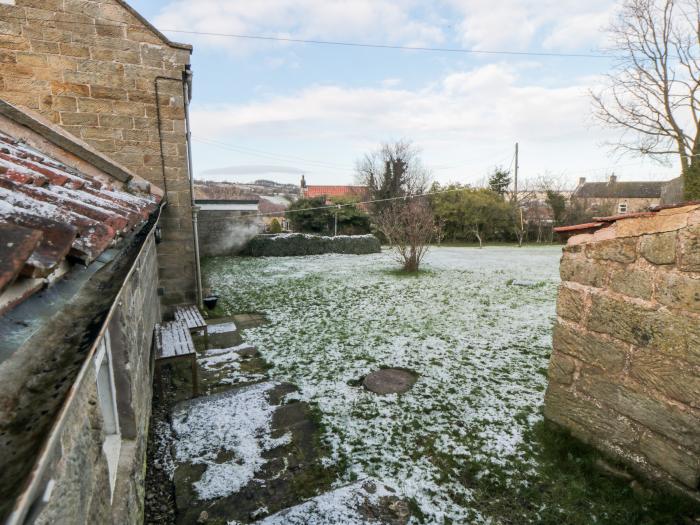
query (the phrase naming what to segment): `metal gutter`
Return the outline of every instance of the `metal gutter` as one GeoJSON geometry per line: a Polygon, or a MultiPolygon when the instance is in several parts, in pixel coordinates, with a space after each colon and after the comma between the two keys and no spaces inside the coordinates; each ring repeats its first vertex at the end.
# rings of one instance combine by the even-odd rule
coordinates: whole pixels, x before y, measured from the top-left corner
{"type": "Polygon", "coordinates": [[[185,113],[186,130],[187,152],[188,172],[190,185],[192,216],[193,233],[194,241],[195,266],[197,286],[197,303],[200,309],[203,308],[203,299],[201,269],[198,228],[198,216],[199,208],[195,200],[191,138],[191,132],[189,106],[191,99],[192,71],[188,65],[183,73],[183,93],[185,113]]]}
{"type": "Polygon", "coordinates": [[[120,302],[124,289],[134,272],[136,262],[140,260],[146,247],[148,239],[155,232],[164,205],[162,202],[158,209],[158,213],[139,250],[116,295],[94,340],[57,416],[46,441],[40,450],[37,460],[26,481],[26,487],[16,500],[13,509],[4,525],[22,525],[33,522],[48,502],[55,483],[49,476],[50,469],[61,459],[62,448],[60,440],[65,423],[70,413],[78,391],[93,360],[98,344],[103,338],[116,309],[120,302]]]}

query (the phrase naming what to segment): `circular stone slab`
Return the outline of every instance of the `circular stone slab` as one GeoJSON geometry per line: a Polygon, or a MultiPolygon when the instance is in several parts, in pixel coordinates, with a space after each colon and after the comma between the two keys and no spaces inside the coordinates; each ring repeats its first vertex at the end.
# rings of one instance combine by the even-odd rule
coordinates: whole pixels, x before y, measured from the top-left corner
{"type": "Polygon", "coordinates": [[[394,368],[388,368],[373,372],[366,376],[363,381],[363,386],[370,391],[379,394],[405,393],[414,385],[417,380],[417,374],[409,370],[394,368]]]}

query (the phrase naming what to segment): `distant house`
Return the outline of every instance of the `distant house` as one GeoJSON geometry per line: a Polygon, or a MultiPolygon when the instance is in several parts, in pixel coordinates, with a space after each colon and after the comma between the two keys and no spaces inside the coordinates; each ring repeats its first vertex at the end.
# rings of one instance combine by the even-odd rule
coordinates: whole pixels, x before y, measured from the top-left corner
{"type": "Polygon", "coordinates": [[[611,175],[606,182],[586,182],[586,178],[581,178],[578,185],[571,196],[572,200],[577,200],[583,203],[587,209],[598,209],[602,215],[620,214],[644,211],[659,205],[665,188],[669,181],[619,181],[615,175],[611,175]]]}
{"type": "Polygon", "coordinates": [[[333,198],[343,198],[352,199],[360,201],[367,200],[369,196],[369,189],[367,186],[347,185],[307,185],[304,176],[302,176],[300,187],[300,196],[303,198],[310,198],[325,197],[327,204],[330,204],[333,198]]]}

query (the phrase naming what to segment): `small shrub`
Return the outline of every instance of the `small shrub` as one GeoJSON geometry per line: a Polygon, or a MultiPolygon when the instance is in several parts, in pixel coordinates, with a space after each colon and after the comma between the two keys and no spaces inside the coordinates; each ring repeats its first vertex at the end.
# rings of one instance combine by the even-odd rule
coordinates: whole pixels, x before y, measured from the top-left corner
{"type": "Polygon", "coordinates": [[[274,234],[278,234],[282,232],[282,228],[279,222],[276,218],[273,218],[269,226],[269,233],[274,234]]]}

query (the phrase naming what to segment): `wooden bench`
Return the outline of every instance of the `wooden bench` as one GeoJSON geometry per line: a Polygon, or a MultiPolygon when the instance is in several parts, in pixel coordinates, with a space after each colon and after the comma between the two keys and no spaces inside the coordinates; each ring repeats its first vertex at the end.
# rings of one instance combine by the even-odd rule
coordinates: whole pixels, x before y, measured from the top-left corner
{"type": "Polygon", "coordinates": [[[198,371],[195,346],[188,327],[179,321],[172,321],[155,325],[155,358],[156,372],[159,390],[162,389],[161,365],[170,361],[189,360],[191,364],[193,389],[193,395],[198,396],[198,371]]]}
{"type": "Polygon", "coordinates": [[[187,306],[180,306],[176,308],[174,316],[176,321],[179,321],[187,327],[191,333],[203,330],[207,336],[207,324],[196,305],[189,305],[187,306]]]}

